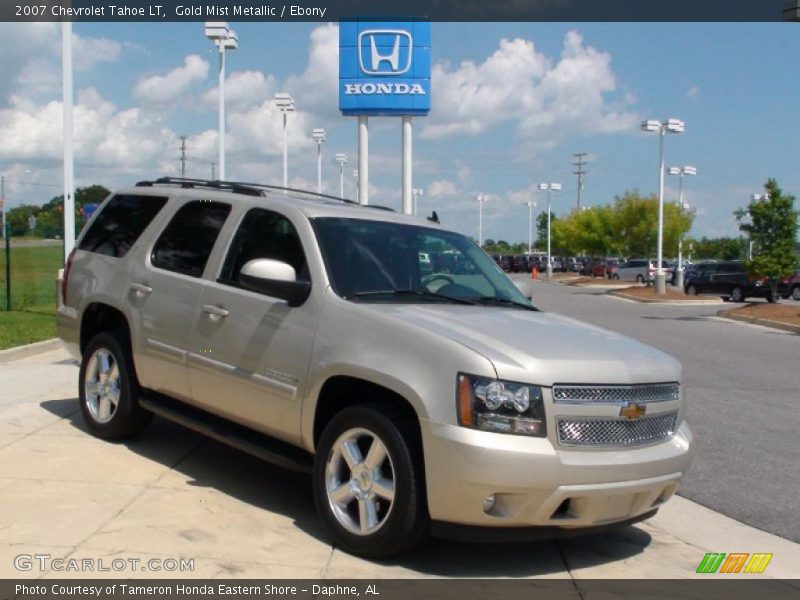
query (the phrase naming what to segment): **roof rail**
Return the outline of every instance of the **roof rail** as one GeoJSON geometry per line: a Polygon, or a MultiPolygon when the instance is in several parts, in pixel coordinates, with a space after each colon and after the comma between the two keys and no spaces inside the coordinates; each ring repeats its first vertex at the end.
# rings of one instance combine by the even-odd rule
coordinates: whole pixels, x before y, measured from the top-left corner
{"type": "Polygon", "coordinates": [[[229,191],[251,196],[263,196],[263,191],[251,185],[225,181],[169,177],[164,177],[151,181],[141,181],[136,183],[136,187],[151,187],[154,185],[174,185],[179,186],[185,189],[196,188],[206,188],[229,191]]]}

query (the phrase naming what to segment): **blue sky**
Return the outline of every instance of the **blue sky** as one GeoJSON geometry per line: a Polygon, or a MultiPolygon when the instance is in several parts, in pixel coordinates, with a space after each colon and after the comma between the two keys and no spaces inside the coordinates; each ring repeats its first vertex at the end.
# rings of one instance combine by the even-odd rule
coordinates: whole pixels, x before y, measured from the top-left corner
{"type": "MultiPolygon", "coordinates": [[[[527,240],[527,200],[537,199],[536,182],[559,181],[565,190],[554,199],[555,213],[564,213],[576,204],[572,152],[590,153],[584,200],[588,204],[606,203],[627,189],[657,190],[658,137],[639,132],[640,119],[678,117],[686,121],[686,133],[666,139],[667,165],[695,165],[699,175],[686,181],[686,199],[698,212],[694,235],[736,235],[732,214],[770,177],[776,177],[786,190],[800,196],[798,160],[800,82],[793,61],[800,50],[800,37],[793,24],[636,24],[434,23],[433,28],[433,110],[429,117],[415,119],[415,186],[424,189],[419,212],[436,210],[448,225],[477,236],[477,191],[492,196],[484,212],[484,238],[527,240]]],[[[208,176],[216,153],[216,58],[198,23],[170,24],[75,24],[77,177],[79,186],[97,182],[113,188],[178,170],[178,135],[189,135],[190,176],[208,176]]],[[[268,101],[276,91],[291,90],[299,109],[290,126],[290,173],[293,184],[314,187],[316,153],[310,139],[311,127],[327,128],[324,175],[328,191],[338,190],[338,170],[332,159],[336,151],[348,153],[347,194],[352,194],[356,147],[354,119],[339,117],[335,91],[337,38],[334,24],[232,24],[240,36],[240,49],[229,56],[229,177],[278,183],[281,170],[279,119],[268,101]]],[[[60,28],[53,24],[0,24],[0,33],[19,41],[18,49],[0,49],[0,173],[7,174],[9,204],[45,200],[57,194],[60,181],[60,28]]],[[[371,202],[400,207],[400,120],[385,118],[371,120],[371,202]]],[[[678,181],[668,178],[667,199],[674,198],[678,181]]]]}

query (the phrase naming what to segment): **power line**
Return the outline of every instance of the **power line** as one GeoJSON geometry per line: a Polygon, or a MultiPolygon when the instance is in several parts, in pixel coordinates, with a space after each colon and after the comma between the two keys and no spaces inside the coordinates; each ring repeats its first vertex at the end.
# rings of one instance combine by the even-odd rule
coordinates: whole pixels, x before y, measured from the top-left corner
{"type": "Polygon", "coordinates": [[[572,173],[578,177],[577,196],[577,209],[581,210],[581,195],[584,187],[583,178],[587,173],[583,168],[586,164],[585,159],[588,153],[576,153],[572,156],[578,160],[572,163],[578,169],[572,173]]]}

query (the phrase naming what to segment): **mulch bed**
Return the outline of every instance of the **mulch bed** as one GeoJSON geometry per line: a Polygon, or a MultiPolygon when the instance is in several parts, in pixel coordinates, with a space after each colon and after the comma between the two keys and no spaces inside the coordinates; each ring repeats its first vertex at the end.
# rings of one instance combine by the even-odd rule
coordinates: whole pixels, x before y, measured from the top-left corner
{"type": "Polygon", "coordinates": [[[789,300],[779,304],[759,303],[754,303],[746,306],[728,310],[724,312],[726,316],[737,316],[762,319],[800,326],[800,302],[789,300]]]}
{"type": "Polygon", "coordinates": [[[656,294],[654,286],[633,286],[622,289],[610,291],[614,295],[629,298],[635,300],[649,300],[662,302],[677,301],[692,302],[709,303],[708,297],[686,295],[682,290],[667,286],[665,294],[656,294]]]}

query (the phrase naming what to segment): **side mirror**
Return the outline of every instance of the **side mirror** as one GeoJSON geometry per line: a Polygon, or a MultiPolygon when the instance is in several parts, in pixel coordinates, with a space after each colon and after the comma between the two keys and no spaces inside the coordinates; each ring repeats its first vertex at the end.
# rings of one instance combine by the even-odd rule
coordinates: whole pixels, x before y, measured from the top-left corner
{"type": "Polygon", "coordinates": [[[532,293],[531,284],[527,281],[514,281],[516,286],[528,300],[532,300],[532,293]]]}
{"type": "Polygon", "coordinates": [[[239,283],[246,289],[284,300],[292,307],[301,306],[311,293],[311,282],[297,281],[295,270],[291,265],[281,261],[270,259],[255,259],[246,263],[242,268],[239,275],[239,283]]]}

